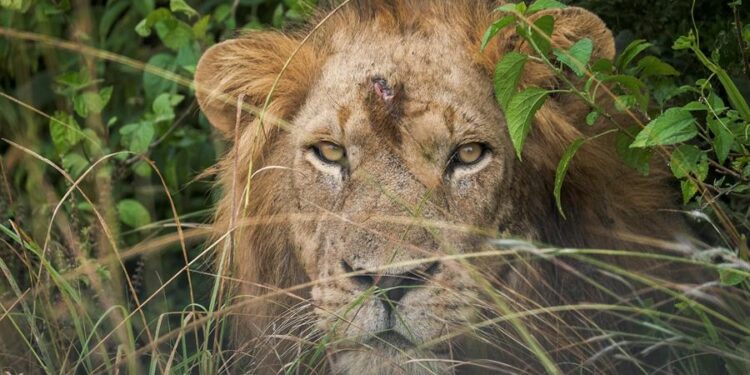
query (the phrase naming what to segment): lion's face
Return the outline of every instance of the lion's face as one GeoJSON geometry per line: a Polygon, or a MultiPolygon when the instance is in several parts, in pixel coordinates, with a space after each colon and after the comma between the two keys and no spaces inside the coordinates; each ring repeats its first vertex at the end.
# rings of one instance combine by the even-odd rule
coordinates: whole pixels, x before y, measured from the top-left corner
{"type": "MultiPolygon", "coordinates": [[[[235,148],[219,167],[226,194],[218,211],[217,226],[237,231],[232,270],[240,281],[238,295],[253,296],[273,290],[311,281],[310,310],[305,311],[303,328],[281,320],[289,314],[286,304],[263,299],[246,305],[235,338],[242,345],[263,345],[258,336],[292,337],[295,332],[322,331],[337,373],[447,373],[459,342],[451,338],[473,330],[470,323],[497,315],[488,305],[487,290],[509,290],[525,304],[530,294],[546,293],[545,275],[522,273],[499,257],[471,259],[471,254],[485,249],[487,237],[507,233],[517,237],[582,246],[611,246],[586,232],[593,227],[620,225],[629,230],[630,214],[609,214],[623,207],[634,213],[634,202],[641,202],[640,212],[649,212],[666,194],[628,197],[628,191],[600,176],[625,174],[619,161],[593,140],[582,149],[580,160],[596,161],[581,167],[575,165],[568,171],[566,202],[593,209],[580,210],[569,226],[561,227],[551,195],[555,169],[566,146],[594,129],[580,127],[589,109],[563,95],[552,98],[537,113],[521,165],[509,141],[505,118],[494,99],[492,69],[505,52],[527,48],[506,29],[484,53],[479,48],[481,36],[495,18],[493,1],[353,1],[313,31],[309,39],[272,32],[259,32],[221,43],[205,53],[196,71],[197,94],[201,107],[213,125],[235,140],[235,148]],[[626,203],[615,206],[588,193],[602,190],[626,203]],[[265,116],[238,111],[239,100],[255,108],[266,108],[265,116]],[[258,223],[234,228],[239,213],[246,213],[258,223]],[[262,224],[263,218],[279,216],[298,219],[262,224]],[[428,365],[410,359],[440,357],[428,365]],[[276,127],[270,119],[282,119],[276,127]]],[[[583,37],[594,40],[594,57],[614,57],[613,36],[599,19],[578,7],[540,12],[555,16],[554,45],[565,49],[583,37]]],[[[555,78],[547,68],[529,61],[520,85],[555,86],[555,78]]],[[[271,346],[268,357],[281,357],[292,352],[271,346]]],[[[490,359],[501,355],[499,350],[490,354],[464,353],[490,359]]],[[[282,364],[261,359],[273,373],[282,364]]],[[[657,216],[648,217],[656,231],[661,225],[657,216]]]]}
{"type": "Polygon", "coordinates": [[[290,140],[295,151],[293,186],[300,210],[317,218],[296,226],[293,231],[307,275],[313,280],[326,280],[314,286],[312,295],[321,327],[338,336],[377,347],[382,345],[415,346],[440,341],[433,351],[447,350],[440,337],[471,321],[478,291],[469,272],[458,262],[434,259],[480,250],[483,237],[466,228],[494,231],[508,220],[515,204],[507,182],[511,180],[512,149],[502,126],[503,118],[495,103],[490,80],[472,66],[469,56],[448,33],[436,33],[428,39],[415,37],[370,38],[358,37],[337,45],[298,115],[292,121],[290,140]],[[446,48],[435,51],[431,45],[440,45],[446,48]]]}

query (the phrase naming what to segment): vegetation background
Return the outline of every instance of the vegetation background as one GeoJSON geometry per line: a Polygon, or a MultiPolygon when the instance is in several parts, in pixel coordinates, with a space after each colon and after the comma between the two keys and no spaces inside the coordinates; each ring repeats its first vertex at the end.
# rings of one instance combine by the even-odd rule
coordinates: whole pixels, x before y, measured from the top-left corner
{"type": "MultiPolygon", "coordinates": [[[[0,269],[0,321],[12,318],[22,334],[0,327],[0,353],[20,342],[38,349],[26,359],[0,354],[0,370],[25,360],[40,363],[52,373],[59,369],[88,372],[113,370],[131,352],[151,354],[138,364],[153,373],[166,370],[221,372],[222,361],[211,357],[211,349],[221,344],[221,330],[211,329],[212,315],[223,307],[204,241],[217,194],[210,178],[198,177],[224,153],[226,146],[200,113],[190,83],[202,50],[245,29],[294,27],[315,11],[315,0],[130,0],[0,0],[0,269]],[[178,328],[201,316],[203,320],[196,336],[187,340],[178,328]],[[153,341],[183,343],[164,353],[145,344],[153,341]],[[109,350],[110,332],[121,344],[113,355],[109,350]],[[120,324],[125,316],[133,316],[126,325],[120,324]],[[191,261],[189,273],[182,270],[191,261]],[[109,231],[100,230],[103,221],[109,231]]],[[[565,3],[581,6],[601,16],[614,31],[620,51],[638,38],[651,42],[646,52],[673,66],[676,73],[645,81],[657,105],[683,105],[692,99],[677,97],[659,102],[659,94],[713,75],[689,50],[673,50],[673,41],[695,29],[700,30],[701,46],[731,77],[745,98],[750,97],[749,29],[750,4],[717,0],[570,0],[565,3]]],[[[738,256],[748,249],[750,156],[741,140],[726,159],[713,162],[706,184],[715,187],[716,201],[727,214],[741,241],[726,244],[727,251],[738,256]]],[[[714,209],[695,192],[686,197],[686,208],[714,219],[714,209]]],[[[727,229],[712,230],[711,220],[696,225],[718,238],[728,236],[727,229]]],[[[726,275],[727,284],[748,286],[744,273],[726,275]]],[[[690,141],[697,147],[710,150],[714,138],[690,141]]],[[[724,93],[716,82],[718,97],[724,93]]]]}

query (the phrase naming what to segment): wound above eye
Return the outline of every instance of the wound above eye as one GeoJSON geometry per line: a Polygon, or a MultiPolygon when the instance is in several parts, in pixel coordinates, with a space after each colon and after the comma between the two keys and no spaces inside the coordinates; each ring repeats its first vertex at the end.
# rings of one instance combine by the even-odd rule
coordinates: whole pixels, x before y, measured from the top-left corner
{"type": "Polygon", "coordinates": [[[381,98],[384,102],[389,103],[393,101],[395,95],[393,88],[389,85],[388,81],[381,77],[372,77],[373,88],[377,96],[381,98]]]}

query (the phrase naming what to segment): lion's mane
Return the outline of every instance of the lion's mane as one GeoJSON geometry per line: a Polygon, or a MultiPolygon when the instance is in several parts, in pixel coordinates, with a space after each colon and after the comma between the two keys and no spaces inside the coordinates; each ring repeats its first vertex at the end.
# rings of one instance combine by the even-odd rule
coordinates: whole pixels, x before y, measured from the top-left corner
{"type": "MultiPolygon", "coordinates": [[[[396,33],[429,33],[434,23],[448,24],[465,42],[477,65],[491,78],[495,63],[508,51],[527,49],[510,29],[500,34],[485,51],[480,51],[481,36],[496,17],[494,1],[354,0],[332,12],[324,11],[300,31],[284,34],[273,31],[251,32],[239,37],[231,46],[208,52],[197,69],[196,88],[202,109],[216,127],[235,143],[216,168],[223,194],[214,222],[218,235],[231,234],[231,247],[225,265],[236,280],[231,293],[237,300],[232,334],[240,352],[251,352],[256,366],[272,362],[285,350],[275,346],[276,353],[250,350],[263,345],[274,332],[273,321],[307,299],[307,289],[298,286],[310,282],[296,257],[288,221],[306,219],[295,216],[291,189],[279,183],[289,171],[265,167],[287,164],[293,152],[283,134],[314,83],[327,54],[329,39],[342,29],[352,33],[371,32],[361,25],[377,23],[380,30],[396,33]],[[238,97],[247,108],[238,115],[238,97]]],[[[563,94],[550,100],[536,115],[516,177],[519,212],[536,225],[541,242],[561,247],[640,250],[657,248],[660,240],[671,244],[675,233],[688,233],[682,220],[665,210],[676,207],[677,199],[662,165],[654,164],[648,177],[625,166],[614,151],[614,135],[603,136],[584,144],[571,164],[562,193],[567,220],[557,212],[553,196],[555,170],[565,148],[576,140],[600,133],[606,126],[603,120],[592,128],[582,124],[589,108],[571,95],[563,94]]],[[[599,290],[582,284],[581,275],[593,272],[571,258],[561,262],[540,262],[522,278],[513,281],[511,286],[517,294],[536,294],[535,302],[544,301],[546,306],[574,301],[595,301],[608,298],[599,290]]],[[[569,8],[564,19],[556,24],[553,43],[563,48],[586,36],[596,45],[594,56],[612,58],[615,54],[612,35],[599,18],[577,8],[569,8]]],[[[572,332],[566,329],[550,329],[551,325],[570,326],[561,319],[530,320],[549,346],[577,352],[586,359],[593,354],[571,344],[582,339],[561,337],[572,332]]],[[[640,258],[604,257],[600,259],[627,269],[650,270],[667,279],[670,267],[640,258]]],[[[555,86],[559,84],[548,70],[540,64],[531,64],[526,70],[521,85],[555,86]]],[[[635,119],[626,114],[615,118],[624,125],[634,124],[635,119]]],[[[606,90],[600,90],[599,102],[607,106],[606,90]]],[[[571,313],[569,318],[584,321],[590,317],[571,313]]],[[[622,285],[608,285],[614,290],[622,290],[622,285]]],[[[555,15],[559,10],[542,12],[555,15]]],[[[297,330],[310,329],[303,324],[297,330]]]]}

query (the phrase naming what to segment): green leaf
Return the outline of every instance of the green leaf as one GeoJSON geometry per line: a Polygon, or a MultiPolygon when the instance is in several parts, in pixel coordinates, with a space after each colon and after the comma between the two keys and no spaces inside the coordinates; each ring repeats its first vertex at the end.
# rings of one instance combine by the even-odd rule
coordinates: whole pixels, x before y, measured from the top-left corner
{"type": "MultiPolygon", "coordinates": [[[[171,92],[176,89],[176,83],[160,76],[148,72],[144,72],[143,77],[144,90],[148,99],[154,98],[162,93],[171,92]]],[[[163,53],[155,55],[148,61],[148,65],[154,66],[173,73],[177,70],[177,64],[173,55],[163,53]]]]}
{"type": "Polygon", "coordinates": [[[128,2],[111,2],[108,3],[99,23],[98,32],[101,40],[101,44],[104,44],[111,29],[115,22],[121,19],[123,12],[125,12],[130,5],[128,2]]]}
{"type": "Polygon", "coordinates": [[[646,56],[638,62],[637,67],[642,77],[661,76],[679,76],[680,73],[673,67],[669,64],[668,64],[653,56],[646,56]]]}
{"type": "Polygon", "coordinates": [[[688,204],[692,198],[696,195],[698,191],[698,187],[692,180],[688,179],[683,179],[685,180],[681,180],[680,185],[682,193],[683,199],[683,204],[688,204]]]}
{"type": "Polygon", "coordinates": [[[596,111],[591,111],[586,117],[586,124],[590,126],[593,126],[596,122],[600,116],[600,113],[596,111]]]}
{"type": "Polygon", "coordinates": [[[211,24],[211,16],[207,15],[198,20],[192,27],[193,33],[196,39],[201,40],[206,39],[206,34],[211,24]]]}
{"type": "Polygon", "coordinates": [[[147,162],[143,161],[138,161],[140,162],[135,163],[132,168],[135,174],[142,177],[147,177],[151,176],[152,172],[152,168],[151,167],[147,162]]]}
{"type": "Polygon", "coordinates": [[[160,115],[174,115],[174,114],[170,99],[172,95],[169,93],[164,93],[157,96],[152,105],[152,110],[155,114],[160,115]]]}
{"type": "Polygon", "coordinates": [[[510,100],[505,114],[512,143],[520,160],[526,138],[530,130],[532,121],[536,112],[540,109],[545,102],[550,92],[536,87],[531,87],[520,92],[513,96],[510,100]]]}
{"type": "Polygon", "coordinates": [[[625,70],[634,59],[641,53],[652,46],[652,44],[645,41],[645,40],[640,39],[632,42],[620,53],[616,60],[615,65],[617,70],[621,72],[625,70]]]}
{"type": "Polygon", "coordinates": [[[557,207],[559,212],[563,218],[566,218],[561,203],[561,189],[571,161],[581,146],[585,143],[585,139],[577,139],[566,149],[556,169],[554,189],[554,195],[557,207]]]}
{"type": "Polygon", "coordinates": [[[21,13],[25,13],[33,2],[30,0],[0,0],[0,8],[6,8],[11,10],[18,11],[21,13]]]}
{"type": "Polygon", "coordinates": [[[531,4],[528,8],[528,13],[531,14],[542,10],[551,9],[559,9],[566,8],[566,5],[560,2],[553,0],[538,0],[531,4]]]}
{"type": "Polygon", "coordinates": [[[199,16],[198,12],[190,6],[183,0],[170,0],[170,8],[172,12],[178,13],[183,13],[189,16],[199,16]]]}
{"type": "Polygon", "coordinates": [[[132,1],[132,3],[133,8],[141,15],[145,15],[150,13],[154,8],[155,7],[154,0],[136,0],[132,1]]]}
{"type": "Polygon", "coordinates": [[[73,98],[73,104],[74,110],[79,116],[84,117],[84,118],[88,116],[88,109],[86,105],[86,101],[83,96],[83,94],[79,94],[81,95],[75,95],[73,98]]]}
{"type": "Polygon", "coordinates": [[[690,112],[697,111],[705,111],[708,109],[706,105],[700,102],[696,101],[693,101],[681,107],[685,110],[690,112]]]}
{"type": "Polygon", "coordinates": [[[515,16],[511,15],[508,15],[493,23],[486,31],[483,37],[481,44],[481,49],[482,51],[486,48],[490,41],[497,33],[511,24],[515,21],[515,16]]]}
{"type": "Polygon", "coordinates": [[[162,122],[174,120],[175,116],[174,107],[178,105],[184,98],[182,95],[175,95],[166,93],[158,96],[154,101],[152,105],[152,109],[155,115],[153,122],[157,123],[162,122]]]}
{"type": "Polygon", "coordinates": [[[681,145],[672,152],[670,163],[670,167],[675,177],[679,179],[687,177],[691,173],[697,170],[699,161],[704,154],[696,147],[692,145],[681,145]]]}
{"type": "Polygon", "coordinates": [[[534,22],[534,25],[544,32],[542,35],[535,28],[532,28],[531,33],[531,38],[536,46],[539,48],[539,52],[543,55],[548,55],[551,50],[551,37],[553,32],[555,21],[553,16],[549,15],[544,15],[534,22]]]}
{"type": "Polygon", "coordinates": [[[147,17],[142,20],[136,25],[135,30],[138,35],[145,38],[151,35],[153,26],[158,22],[169,19],[173,18],[172,14],[167,9],[163,8],[159,8],[150,12],[147,17]]]}
{"type": "Polygon", "coordinates": [[[511,3],[505,4],[500,6],[495,9],[495,12],[512,12],[516,11],[522,14],[526,12],[526,7],[525,3],[521,2],[517,3],[511,3]]]}
{"type": "Polygon", "coordinates": [[[102,108],[104,108],[109,102],[111,98],[113,91],[113,86],[108,86],[103,88],[99,91],[99,95],[102,102],[102,108]]]}
{"type": "Polygon", "coordinates": [[[671,108],[649,123],[636,137],[630,148],[646,147],[660,145],[670,145],[687,141],[695,137],[698,133],[694,118],[689,111],[682,108],[671,108]]]}
{"type": "Polygon", "coordinates": [[[155,135],[155,131],[153,123],[149,121],[142,121],[140,122],[123,126],[120,130],[120,134],[123,136],[122,141],[124,145],[132,152],[138,154],[142,154],[148,151],[150,145],[155,135]]]}
{"type": "Polygon", "coordinates": [[[189,25],[173,17],[168,19],[157,22],[154,26],[160,39],[161,39],[165,46],[175,51],[179,51],[182,48],[190,44],[194,40],[193,30],[189,25]]]}
{"type": "Polygon", "coordinates": [[[742,156],[732,161],[732,168],[737,171],[743,171],[743,175],[748,176],[750,176],[750,156],[742,156]]]}
{"type": "Polygon", "coordinates": [[[748,277],[746,273],[740,270],[732,268],[728,266],[720,265],[718,270],[720,277],[720,281],[723,286],[735,286],[740,284],[745,281],[748,277]]]}
{"type": "Polygon", "coordinates": [[[64,154],[80,142],[82,133],[79,125],[73,117],[67,113],[58,111],[54,114],[49,123],[51,138],[56,149],[59,154],[64,154]]]}
{"type": "Polygon", "coordinates": [[[75,91],[79,90],[89,85],[91,82],[90,78],[84,70],[83,72],[69,72],[61,74],[55,77],[55,82],[66,87],[70,88],[75,91]]]}
{"type": "Polygon", "coordinates": [[[142,19],[135,27],[134,29],[136,33],[140,36],[144,38],[150,36],[151,34],[151,27],[153,26],[149,25],[149,24],[147,19],[142,19]]]}
{"type": "Polygon", "coordinates": [[[578,77],[582,77],[589,62],[593,51],[593,42],[588,37],[580,40],[571,46],[567,53],[559,50],[555,50],[554,54],[559,61],[571,69],[578,77]]]}
{"type": "Polygon", "coordinates": [[[192,74],[194,74],[198,62],[200,58],[200,51],[197,50],[194,45],[187,45],[179,50],[176,59],[176,64],[192,74]]]}
{"type": "MultiPolygon", "coordinates": [[[[653,152],[651,148],[631,148],[630,146],[634,139],[625,132],[618,132],[615,140],[616,150],[623,162],[628,166],[634,169],[643,175],[648,175],[650,168],[650,162],[653,152]]],[[[635,133],[636,129],[630,129],[629,133],[635,133]]]]}
{"type": "Polygon", "coordinates": [[[89,91],[73,97],[74,107],[77,114],[82,117],[87,117],[90,113],[99,114],[108,103],[112,95],[113,87],[109,86],[99,91],[99,93],[89,91]]]}
{"type": "Polygon", "coordinates": [[[688,36],[680,36],[674,43],[672,47],[675,50],[681,50],[693,48],[695,44],[696,40],[695,36],[691,30],[688,36]]]}
{"type": "Polygon", "coordinates": [[[623,95],[615,97],[615,109],[620,112],[623,112],[635,106],[636,104],[636,98],[632,95],[623,95]]]}
{"type": "Polygon", "coordinates": [[[723,113],[727,109],[726,105],[721,97],[717,95],[712,91],[707,98],[707,103],[708,105],[714,113],[719,114],[723,113]]]}
{"type": "Polygon", "coordinates": [[[120,220],[125,224],[133,228],[138,228],[146,226],[152,222],[151,216],[148,210],[138,201],[130,199],[120,201],[117,205],[117,210],[120,220]]]}
{"type": "Polygon", "coordinates": [[[84,147],[84,151],[89,158],[96,158],[101,157],[104,153],[101,142],[97,134],[93,129],[88,128],[83,130],[82,137],[82,143],[84,147]]]}
{"type": "Polygon", "coordinates": [[[282,3],[279,3],[275,10],[274,11],[272,17],[272,23],[273,27],[278,28],[282,28],[284,25],[284,7],[282,3]]]}
{"type": "Polygon", "coordinates": [[[734,135],[721,120],[714,117],[709,117],[707,124],[714,137],[711,143],[717,156],[719,163],[723,164],[726,160],[735,141],[735,137],[734,135]]]}
{"type": "Polygon", "coordinates": [[[695,176],[699,182],[705,181],[708,176],[709,172],[709,161],[708,154],[704,153],[699,160],[698,164],[695,170],[693,171],[695,176]]]}
{"type": "Polygon", "coordinates": [[[616,75],[608,76],[602,79],[602,82],[613,82],[618,84],[620,88],[624,90],[628,94],[634,97],[641,109],[646,110],[648,106],[649,99],[648,94],[644,92],[646,85],[639,79],[633,76],[620,74],[621,75],[616,75]]]}
{"type": "Polygon", "coordinates": [[[508,52],[496,66],[495,70],[494,79],[495,96],[499,104],[503,110],[507,110],[510,99],[516,93],[516,89],[522,75],[523,69],[528,58],[527,56],[516,52],[508,52]]]}
{"type": "Polygon", "coordinates": [[[89,162],[82,156],[77,153],[71,152],[63,156],[62,161],[64,169],[74,178],[78,178],[89,166],[89,162]]]}
{"type": "Polygon", "coordinates": [[[614,66],[611,60],[605,58],[596,59],[592,66],[591,70],[594,72],[599,73],[609,74],[613,73],[614,66]]]}
{"type": "MultiPolygon", "coordinates": [[[[654,83],[655,87],[653,87],[652,91],[654,99],[660,107],[664,107],[668,101],[674,98],[679,95],[683,94],[690,91],[689,86],[677,86],[674,81],[670,80],[660,80],[654,83]]],[[[696,109],[694,109],[685,108],[692,111],[696,109]]]]}

